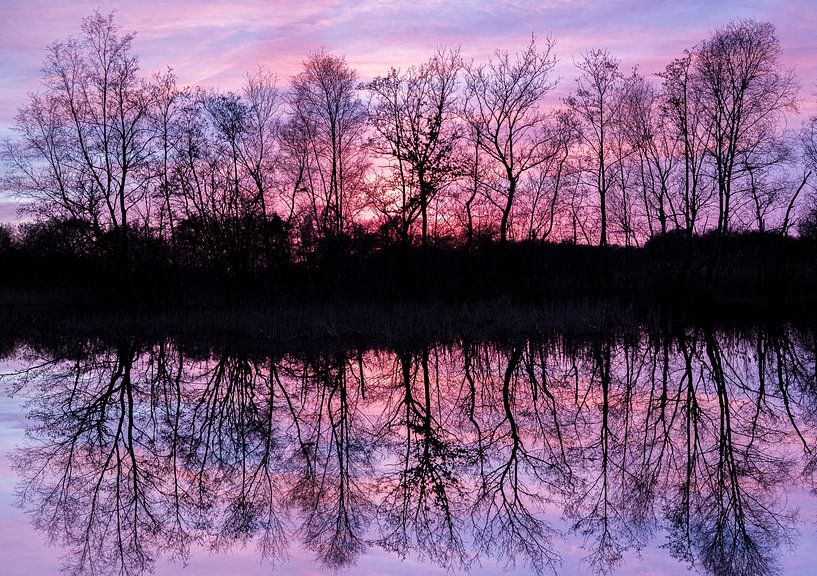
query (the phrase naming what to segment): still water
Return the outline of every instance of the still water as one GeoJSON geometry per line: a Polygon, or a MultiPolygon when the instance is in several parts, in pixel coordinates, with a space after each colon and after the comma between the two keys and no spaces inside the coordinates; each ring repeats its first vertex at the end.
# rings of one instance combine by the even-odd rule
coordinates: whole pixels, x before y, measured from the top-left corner
{"type": "Polygon", "coordinates": [[[394,348],[259,352],[263,345],[186,346],[174,341],[98,341],[16,345],[2,363],[0,418],[0,546],[5,574],[145,574],[311,574],[322,570],[353,574],[498,574],[685,574],[748,575],[817,573],[817,332],[780,328],[731,332],[690,329],[676,335],[593,338],[555,337],[492,342],[461,341],[394,348]]]}

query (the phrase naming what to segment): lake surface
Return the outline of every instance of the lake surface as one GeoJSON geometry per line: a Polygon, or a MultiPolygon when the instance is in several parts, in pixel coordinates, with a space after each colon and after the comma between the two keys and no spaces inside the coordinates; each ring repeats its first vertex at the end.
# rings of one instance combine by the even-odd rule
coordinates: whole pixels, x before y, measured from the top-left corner
{"type": "Polygon", "coordinates": [[[496,342],[461,341],[375,349],[338,348],[264,353],[263,343],[187,347],[171,338],[148,342],[127,339],[15,345],[2,362],[0,417],[0,547],[6,574],[145,574],[310,574],[320,570],[354,574],[498,574],[687,574],[690,567],[708,575],[806,574],[817,564],[817,331],[787,328],[735,331],[688,330],[672,336],[644,334],[626,337],[538,337],[496,342]]]}

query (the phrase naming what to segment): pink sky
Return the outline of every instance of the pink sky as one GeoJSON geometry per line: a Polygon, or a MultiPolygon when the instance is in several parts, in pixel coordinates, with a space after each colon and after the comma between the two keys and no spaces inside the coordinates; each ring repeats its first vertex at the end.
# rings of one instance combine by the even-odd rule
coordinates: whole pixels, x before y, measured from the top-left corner
{"type": "MultiPolygon", "coordinates": [[[[802,88],[801,112],[789,122],[795,130],[807,117],[817,114],[817,1],[811,0],[673,0],[354,0],[293,0],[232,2],[228,0],[1,0],[0,5],[0,138],[11,136],[15,112],[30,92],[37,90],[46,45],[79,33],[80,21],[97,8],[104,13],[115,10],[122,29],[137,32],[134,48],[146,74],[172,66],[182,84],[229,89],[239,88],[246,74],[261,65],[278,75],[284,87],[307,53],[323,48],[344,55],[364,80],[386,73],[390,66],[404,67],[425,60],[439,45],[460,46],[466,59],[485,60],[495,49],[518,50],[526,44],[531,34],[555,37],[559,83],[551,101],[556,104],[574,88],[574,61],[591,48],[607,48],[622,59],[624,72],[637,64],[643,74],[652,74],[733,18],[751,18],[775,24],[783,47],[785,65],[796,68],[802,88]]],[[[0,222],[16,221],[17,200],[0,198],[0,222]]]]}
{"type": "Polygon", "coordinates": [[[286,82],[306,53],[322,48],[344,54],[364,80],[387,71],[390,65],[403,66],[423,60],[440,44],[461,45],[465,56],[483,60],[495,48],[513,50],[523,46],[532,32],[540,36],[553,35],[556,39],[561,93],[573,88],[573,60],[589,48],[607,48],[622,58],[626,68],[638,63],[645,73],[657,72],[667,61],[731,19],[745,17],[772,22],[777,28],[787,64],[797,68],[807,101],[803,114],[812,114],[817,75],[817,3],[806,0],[720,2],[712,0],[687,2],[631,0],[500,0],[488,2],[451,0],[364,1],[298,0],[231,2],[224,0],[146,0],[138,1],[83,0],[3,0],[0,11],[0,134],[7,134],[15,112],[27,93],[36,89],[45,47],[51,42],[78,32],[81,19],[98,7],[103,13],[116,9],[118,22],[127,30],[138,31],[135,47],[146,73],[171,65],[184,84],[199,84],[229,89],[239,85],[247,71],[262,63],[286,82]]]}

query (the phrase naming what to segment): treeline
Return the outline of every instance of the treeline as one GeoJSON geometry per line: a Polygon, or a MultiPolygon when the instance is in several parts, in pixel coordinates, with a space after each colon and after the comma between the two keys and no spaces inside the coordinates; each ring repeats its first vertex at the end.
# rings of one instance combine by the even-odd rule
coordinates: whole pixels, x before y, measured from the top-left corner
{"type": "Polygon", "coordinates": [[[16,136],[3,144],[5,193],[22,200],[33,222],[0,234],[8,269],[22,279],[79,276],[78,270],[116,285],[167,284],[167,278],[184,277],[185,287],[204,280],[241,291],[273,292],[283,284],[296,292],[321,290],[321,282],[382,270],[397,292],[420,285],[415,294],[435,289],[429,278],[476,264],[492,269],[517,260],[520,268],[510,276],[523,278],[530,256],[557,254],[571,270],[590,264],[588,283],[601,276],[608,288],[625,264],[608,255],[600,262],[576,260],[582,248],[541,248],[544,242],[622,247],[618,254],[655,254],[636,249],[668,237],[674,261],[648,264],[672,271],[672,284],[697,275],[709,290],[733,253],[726,245],[735,233],[755,232],[784,239],[759,240],[757,246],[780,246],[794,232],[813,237],[817,222],[811,201],[811,173],[817,161],[817,119],[795,132],[787,128],[787,120],[796,112],[799,94],[795,73],[782,67],[780,43],[771,24],[745,20],[729,23],[668,64],[654,79],[622,70],[618,59],[605,50],[589,50],[576,62],[576,89],[561,102],[554,97],[555,40],[534,38],[517,53],[498,51],[484,63],[465,61],[457,49],[441,48],[425,62],[363,83],[343,57],[323,51],[309,54],[287,87],[279,87],[275,74],[261,67],[235,92],[180,86],[171,70],[145,76],[132,49],[134,33],[122,33],[112,16],[96,12],[82,22],[81,35],[49,45],[40,90],[29,97],[16,116],[16,136]]]}
{"type": "MultiPolygon", "coordinates": [[[[24,226],[22,238],[0,243],[0,304],[83,304],[95,309],[100,306],[165,306],[208,309],[214,305],[262,303],[311,307],[315,305],[373,305],[389,316],[393,305],[399,311],[413,304],[439,303],[442,324],[467,322],[460,307],[477,305],[474,314],[510,314],[515,325],[530,326],[531,322],[519,316],[532,308],[554,311],[556,326],[583,306],[590,305],[588,322],[619,310],[622,319],[636,317],[651,322],[661,317],[675,321],[796,319],[802,321],[817,317],[817,242],[813,239],[754,232],[720,237],[713,233],[688,239],[677,232],[654,238],[641,247],[614,246],[603,248],[579,244],[523,241],[504,244],[487,241],[467,247],[437,242],[426,247],[384,243],[377,235],[366,235],[309,255],[300,261],[285,252],[266,254],[253,268],[244,265],[240,272],[225,266],[208,267],[190,262],[193,255],[178,251],[174,261],[169,246],[155,237],[131,236],[129,270],[122,270],[118,235],[110,234],[91,246],[83,243],[82,228],[64,222],[24,226]],[[500,307],[479,307],[486,302],[500,303],[500,307]]],[[[363,333],[377,329],[349,318],[345,319],[363,333]]],[[[308,323],[323,327],[320,317],[309,317],[308,323]]],[[[261,251],[266,236],[255,237],[261,251]]],[[[416,318],[423,327],[429,322],[416,318]]]]}

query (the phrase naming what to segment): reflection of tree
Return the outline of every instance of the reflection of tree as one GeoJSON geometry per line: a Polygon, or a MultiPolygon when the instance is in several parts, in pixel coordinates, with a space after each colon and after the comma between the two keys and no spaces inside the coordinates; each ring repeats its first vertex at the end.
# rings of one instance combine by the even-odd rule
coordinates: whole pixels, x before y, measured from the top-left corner
{"type": "Polygon", "coordinates": [[[608,340],[589,345],[592,368],[585,392],[577,407],[586,427],[580,428],[579,454],[585,467],[582,484],[569,501],[568,512],[575,520],[575,529],[587,538],[590,565],[602,572],[612,569],[627,547],[642,544],[658,526],[655,510],[664,509],[669,530],[668,548],[674,556],[695,563],[713,574],[769,573],[776,571],[775,552],[790,539],[794,514],[778,496],[781,489],[794,480],[791,447],[800,444],[809,454],[807,438],[793,411],[790,389],[797,362],[787,361],[777,338],[764,333],[756,343],[740,339],[737,345],[728,337],[716,338],[710,331],[669,340],[626,342],[614,353],[608,340]],[[727,354],[722,351],[723,343],[732,344],[727,354]],[[778,380],[772,388],[770,373],[778,380]],[[598,429],[595,439],[588,431],[598,429]]]}
{"type": "Polygon", "coordinates": [[[278,436],[274,384],[268,376],[261,373],[260,366],[248,358],[224,354],[215,361],[209,369],[197,375],[184,423],[188,472],[191,477],[198,507],[201,512],[200,525],[210,527],[213,547],[225,550],[236,543],[247,544],[252,538],[257,538],[259,551],[264,558],[275,559],[283,555],[286,549],[285,528],[285,511],[281,510],[282,470],[279,465],[281,448],[278,436]]]}
{"type": "Polygon", "coordinates": [[[777,496],[780,489],[793,480],[790,472],[793,463],[786,451],[785,441],[791,444],[800,434],[798,425],[786,429],[785,406],[789,402],[787,391],[777,397],[766,385],[769,341],[761,337],[750,360],[746,350],[725,354],[720,343],[711,332],[705,332],[699,339],[681,337],[678,343],[684,357],[684,429],[678,457],[685,472],[672,497],[670,511],[671,529],[669,546],[673,554],[699,563],[708,572],[715,574],[771,574],[778,570],[774,555],[780,546],[790,540],[794,516],[777,496]],[[743,371],[734,362],[742,358],[752,364],[743,371]]]}
{"type": "Polygon", "coordinates": [[[775,572],[780,546],[790,541],[794,518],[783,491],[800,482],[812,488],[815,482],[815,336],[787,329],[730,335],[695,329],[670,337],[538,339],[501,345],[467,342],[446,346],[421,346],[402,351],[308,353],[258,358],[234,350],[194,360],[170,342],[147,346],[125,341],[114,347],[90,346],[81,353],[44,355],[15,377],[15,386],[31,396],[29,442],[15,454],[23,503],[39,529],[66,548],[66,568],[73,573],[145,573],[159,553],[184,560],[194,542],[220,550],[254,543],[263,557],[274,561],[285,557],[290,542],[299,542],[328,567],[347,568],[372,544],[457,569],[489,556],[508,564],[527,564],[539,574],[556,568],[559,532],[549,519],[560,510],[583,537],[590,567],[602,572],[612,571],[628,548],[637,549],[664,528],[670,554],[717,575],[775,572]]]}
{"type": "Polygon", "coordinates": [[[469,450],[451,432],[452,419],[449,410],[443,411],[439,378],[434,378],[433,390],[429,362],[429,348],[425,346],[419,354],[404,352],[397,354],[398,376],[393,382],[394,398],[384,415],[383,433],[403,439],[402,453],[396,472],[385,476],[383,482],[387,488],[380,508],[384,529],[380,544],[404,557],[409,550],[415,549],[420,556],[429,558],[444,566],[464,565],[467,558],[461,533],[463,520],[462,487],[458,476],[465,465],[469,450]]]}
{"type": "MultiPolygon", "coordinates": [[[[48,367],[48,377],[38,389],[31,414],[38,424],[31,432],[44,441],[16,453],[16,464],[25,481],[22,492],[23,504],[33,512],[34,525],[67,548],[66,567],[70,573],[141,573],[151,568],[153,560],[151,551],[161,533],[162,545],[183,554],[185,549],[184,524],[174,509],[154,500],[153,495],[162,480],[161,456],[151,433],[151,417],[168,417],[159,405],[154,412],[149,403],[150,384],[133,379],[134,363],[138,353],[133,345],[123,345],[112,351],[90,354],[69,364],[59,363],[48,367]],[[162,535],[166,526],[173,527],[162,535]]],[[[157,382],[153,388],[166,384],[157,382]]]]}
{"type": "Polygon", "coordinates": [[[355,427],[362,424],[355,420],[359,390],[351,391],[348,386],[349,374],[345,355],[337,354],[304,362],[299,375],[309,396],[305,396],[299,417],[303,443],[299,449],[304,458],[295,472],[295,482],[289,495],[303,517],[303,538],[307,547],[316,551],[321,563],[337,569],[352,563],[365,548],[364,531],[368,523],[369,499],[358,475],[367,467],[371,446],[359,435],[366,431],[355,427]]]}
{"type": "Polygon", "coordinates": [[[572,496],[568,510],[575,522],[574,529],[585,537],[585,544],[588,548],[587,560],[596,572],[608,572],[621,562],[622,552],[631,546],[641,546],[645,537],[644,531],[645,511],[651,504],[643,498],[646,493],[644,479],[638,468],[639,463],[627,451],[638,447],[636,438],[632,437],[635,417],[633,405],[635,376],[631,371],[634,366],[628,347],[623,350],[624,368],[620,382],[613,382],[612,345],[608,340],[592,343],[590,354],[592,366],[586,390],[577,407],[581,425],[577,449],[585,466],[590,465],[582,483],[572,496]]]}
{"type": "Polygon", "coordinates": [[[670,527],[670,534],[668,547],[674,556],[692,562],[691,548],[692,538],[690,523],[690,514],[695,467],[700,449],[700,435],[701,419],[696,387],[696,377],[693,366],[693,352],[685,336],[680,336],[678,346],[683,359],[683,368],[679,382],[676,402],[682,414],[681,429],[677,435],[678,441],[674,447],[679,452],[675,460],[678,477],[672,486],[672,480],[669,488],[673,491],[669,494],[667,512],[670,527]]]}
{"type": "Polygon", "coordinates": [[[544,379],[537,382],[531,359],[528,363],[528,375],[532,377],[526,390],[519,384],[525,373],[522,364],[525,347],[516,344],[504,360],[505,365],[501,380],[494,378],[483,382],[483,395],[487,390],[490,395],[485,406],[501,406],[497,414],[492,414],[480,431],[480,444],[486,453],[481,470],[480,486],[477,492],[472,511],[477,545],[485,552],[504,559],[513,565],[517,560],[527,561],[537,574],[554,568],[560,557],[553,547],[553,539],[557,534],[556,530],[542,518],[542,507],[548,500],[552,490],[558,493],[566,477],[559,458],[560,448],[555,454],[550,439],[540,434],[550,432],[535,425],[544,423],[540,418],[538,396],[540,389],[547,403],[548,391],[544,379]],[[533,416],[534,425],[522,427],[525,423],[519,417],[526,413],[526,420],[533,416]]]}
{"type": "MultiPolygon", "coordinates": [[[[791,517],[775,511],[774,488],[788,481],[788,461],[771,450],[763,451],[758,440],[761,434],[776,435],[773,427],[763,428],[759,407],[764,400],[764,379],[759,380],[757,411],[751,411],[748,406],[736,407],[739,398],[732,398],[732,389],[746,387],[746,382],[738,382],[739,386],[729,387],[726,359],[719,344],[710,332],[704,336],[706,353],[709,359],[709,377],[717,395],[717,430],[710,448],[703,455],[697,489],[698,500],[694,502],[691,523],[692,541],[703,566],[714,574],[771,574],[777,570],[771,553],[789,536],[791,517]]],[[[750,393],[755,391],[747,389],[740,392],[750,393]]]]}

